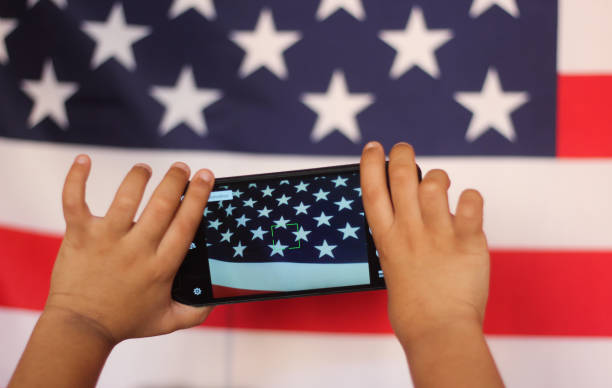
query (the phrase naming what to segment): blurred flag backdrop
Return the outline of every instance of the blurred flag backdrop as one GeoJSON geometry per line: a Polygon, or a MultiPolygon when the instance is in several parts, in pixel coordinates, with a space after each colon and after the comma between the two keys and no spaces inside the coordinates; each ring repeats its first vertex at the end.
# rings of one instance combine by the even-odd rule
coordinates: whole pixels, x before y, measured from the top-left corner
{"type": "MultiPolygon", "coordinates": [[[[103,214],[125,172],[137,161],[152,164],[155,173],[147,197],[172,161],[183,160],[193,168],[210,167],[218,177],[356,162],[364,143],[377,138],[388,148],[399,140],[413,143],[422,169],[445,168],[452,178],[451,206],[463,188],[479,188],[486,200],[486,229],[492,253],[491,294],[484,328],[504,379],[509,386],[605,387],[612,381],[612,182],[612,48],[612,4],[607,0],[306,0],[290,2],[278,0],[101,0],[10,0],[0,3],[0,386],[6,385],[46,297],[52,265],[64,228],[60,200],[63,177],[76,153],[90,153],[94,162],[87,193],[92,212],[103,214]]],[[[409,373],[386,318],[386,293],[369,292],[217,307],[203,326],[159,338],[126,341],[113,352],[99,382],[101,387],[174,386],[243,387],[410,386],[409,373]]]]}

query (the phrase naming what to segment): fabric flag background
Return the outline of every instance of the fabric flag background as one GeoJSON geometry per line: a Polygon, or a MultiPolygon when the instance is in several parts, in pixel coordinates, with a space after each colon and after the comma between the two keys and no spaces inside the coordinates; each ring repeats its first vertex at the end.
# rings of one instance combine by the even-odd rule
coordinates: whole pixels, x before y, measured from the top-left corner
{"type": "MultiPolygon", "coordinates": [[[[155,171],[147,197],[172,161],[183,160],[193,168],[210,167],[218,177],[356,162],[364,142],[378,138],[388,147],[400,139],[414,143],[422,170],[445,168],[453,181],[450,193],[453,208],[462,189],[477,187],[486,198],[485,225],[492,256],[491,291],[484,329],[501,372],[509,387],[608,387],[612,379],[612,312],[612,118],[610,98],[612,91],[612,4],[607,0],[441,0],[433,1],[351,0],[259,1],[186,0],[144,1],[11,0],[0,3],[0,386],[6,386],[45,300],[53,261],[64,229],[60,200],[63,178],[75,154],[86,152],[94,160],[87,193],[92,212],[103,214],[125,172],[136,162],[150,163],[155,171]]],[[[404,356],[388,325],[384,291],[254,303],[217,307],[204,326],[156,338],[125,341],[114,350],[100,378],[100,387],[173,386],[245,387],[378,386],[398,387],[411,385],[404,356]]]]}

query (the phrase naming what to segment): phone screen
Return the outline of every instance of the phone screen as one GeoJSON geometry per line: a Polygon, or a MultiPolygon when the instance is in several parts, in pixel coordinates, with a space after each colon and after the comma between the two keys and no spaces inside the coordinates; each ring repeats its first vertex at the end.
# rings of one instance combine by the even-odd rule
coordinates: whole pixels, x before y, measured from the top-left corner
{"type": "Polygon", "coordinates": [[[368,289],[384,288],[383,276],[366,220],[362,203],[358,164],[320,169],[218,179],[211,193],[198,230],[174,282],[173,295],[175,299],[184,303],[196,305],[212,304],[368,289]]]}

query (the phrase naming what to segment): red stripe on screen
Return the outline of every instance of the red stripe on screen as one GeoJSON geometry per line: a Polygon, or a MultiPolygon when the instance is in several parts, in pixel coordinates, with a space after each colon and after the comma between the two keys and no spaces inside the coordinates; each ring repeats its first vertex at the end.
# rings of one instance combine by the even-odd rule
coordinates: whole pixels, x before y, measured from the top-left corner
{"type": "Polygon", "coordinates": [[[564,75],[558,77],[557,155],[563,157],[612,157],[612,75],[592,76],[572,76],[564,75]]]}
{"type": "MultiPolygon", "coordinates": [[[[484,331],[490,334],[530,335],[612,336],[612,264],[612,252],[503,251],[492,251],[491,289],[484,331]]],[[[206,322],[206,326],[274,330],[386,334],[392,332],[386,316],[386,293],[382,291],[367,292],[256,302],[216,307],[206,322]]],[[[0,306],[39,310],[43,307],[48,289],[52,265],[60,243],[60,237],[44,235],[0,227],[0,306]]]]}
{"type": "Polygon", "coordinates": [[[212,289],[213,297],[218,298],[253,295],[274,293],[276,291],[259,290],[255,290],[241,289],[235,288],[216,285],[212,284],[212,289]]]}

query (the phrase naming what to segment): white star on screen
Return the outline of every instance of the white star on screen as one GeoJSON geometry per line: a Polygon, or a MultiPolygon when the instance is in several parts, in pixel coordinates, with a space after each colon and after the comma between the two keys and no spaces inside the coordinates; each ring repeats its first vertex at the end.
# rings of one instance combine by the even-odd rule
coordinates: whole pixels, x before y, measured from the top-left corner
{"type": "Polygon", "coordinates": [[[380,39],[396,50],[396,55],[391,68],[390,73],[391,78],[397,79],[415,66],[417,66],[434,78],[439,78],[440,73],[435,54],[436,50],[450,40],[453,36],[451,30],[447,29],[427,29],[423,11],[418,7],[413,7],[408,21],[404,30],[382,30],[379,35],[380,39]]]}
{"type": "Polygon", "coordinates": [[[260,225],[257,229],[253,229],[249,231],[253,234],[252,239],[253,240],[257,238],[261,239],[262,241],[264,238],[263,234],[268,233],[270,232],[263,230],[261,226],[260,225]]]}
{"type": "Polygon", "coordinates": [[[362,192],[361,188],[354,188],[353,190],[357,191],[357,192],[360,198],[362,196],[362,192]]]}
{"type": "Polygon", "coordinates": [[[317,203],[320,200],[328,200],[327,195],[331,192],[324,192],[321,188],[318,193],[313,193],[313,194],[316,199],[317,203]]]}
{"type": "Polygon", "coordinates": [[[8,55],[8,51],[6,45],[6,37],[17,27],[17,23],[16,19],[0,18],[0,64],[7,63],[9,59],[8,55]]]}
{"type": "Polygon", "coordinates": [[[64,130],[68,127],[68,120],[65,105],[66,101],[75,93],[78,87],[76,83],[70,82],[58,82],[53,65],[50,59],[44,62],[40,80],[23,80],[22,85],[22,89],[33,101],[33,106],[28,119],[28,124],[30,129],[49,116],[59,127],[64,130]]]}
{"type": "Polygon", "coordinates": [[[365,18],[365,14],[361,0],[321,0],[316,15],[316,20],[321,21],[327,19],[331,15],[341,9],[345,10],[346,12],[350,14],[358,20],[363,21],[365,18]]]}
{"type": "Polygon", "coordinates": [[[232,215],[233,210],[234,210],[237,208],[233,206],[232,207],[231,202],[225,210],[226,211],[226,215],[232,215]]]}
{"type": "Polygon", "coordinates": [[[335,179],[330,181],[336,185],[334,187],[336,188],[342,186],[347,186],[346,181],[349,179],[347,178],[343,178],[340,176],[339,176],[335,179]]]}
{"type": "Polygon", "coordinates": [[[232,191],[232,195],[237,198],[238,198],[244,193],[242,192],[238,189],[234,191],[232,191]]]}
{"type": "Polygon", "coordinates": [[[526,103],[529,99],[529,94],[526,92],[504,92],[502,88],[500,79],[498,73],[494,68],[489,68],[481,92],[459,92],[455,93],[455,100],[473,113],[465,138],[468,142],[472,142],[476,140],[491,128],[495,130],[511,142],[515,141],[516,137],[514,126],[510,117],[511,113],[526,103]]]}
{"type": "Polygon", "coordinates": [[[267,246],[272,249],[272,252],[270,253],[270,257],[274,256],[275,254],[279,254],[279,255],[284,257],[284,255],[283,250],[287,248],[289,246],[287,245],[282,245],[280,241],[281,240],[277,240],[275,244],[269,245],[267,246]]]}
{"type": "Polygon", "coordinates": [[[207,19],[216,19],[216,11],[214,5],[213,0],[174,0],[170,9],[169,10],[169,17],[172,19],[177,17],[189,10],[194,9],[207,19]]]}
{"type": "Polygon", "coordinates": [[[280,31],[276,29],[273,18],[272,12],[266,8],[261,11],[254,30],[252,31],[234,31],[230,33],[230,39],[236,44],[242,48],[246,53],[239,70],[240,77],[244,78],[262,67],[264,67],[281,79],[287,79],[287,69],[283,56],[283,52],[293,45],[301,38],[301,34],[297,31],[280,31]]]}
{"type": "Polygon", "coordinates": [[[268,184],[264,190],[262,190],[263,195],[261,197],[272,196],[272,193],[275,189],[269,187],[269,185],[268,184]]]}
{"type": "Polygon", "coordinates": [[[287,229],[287,223],[291,222],[289,221],[291,220],[285,219],[282,215],[279,220],[274,220],[275,226],[278,228],[282,228],[287,229]]]}
{"type": "Polygon", "coordinates": [[[338,211],[340,211],[343,209],[345,209],[352,210],[351,203],[355,201],[353,200],[347,200],[343,197],[341,197],[341,200],[337,202],[334,202],[334,204],[338,206],[338,211]]]}
{"type": "Polygon", "coordinates": [[[209,221],[209,225],[208,226],[209,228],[213,228],[217,230],[219,229],[219,226],[223,223],[221,222],[220,222],[218,218],[217,219],[213,221],[209,221]]]}
{"type": "Polygon", "coordinates": [[[204,218],[205,217],[210,213],[211,213],[213,212],[209,210],[208,207],[205,207],[203,214],[204,218]]]}
{"type": "Polygon", "coordinates": [[[234,253],[233,257],[235,257],[239,255],[240,257],[244,257],[243,254],[244,251],[247,246],[242,246],[241,242],[239,241],[237,246],[233,246],[232,248],[234,249],[234,253]]]}
{"type": "Polygon", "coordinates": [[[243,204],[246,208],[246,206],[253,208],[255,203],[258,201],[252,199],[252,198],[247,199],[249,200],[245,200],[244,199],[243,204]]]}
{"type": "Polygon", "coordinates": [[[358,143],[362,137],[356,118],[359,113],[374,102],[374,95],[371,93],[349,93],[344,73],[337,69],[332,75],[327,91],[324,93],[306,93],[302,95],[301,101],[312,110],[317,113],[318,117],[316,121],[310,137],[313,142],[318,142],[337,130],[348,139],[354,143],[358,143]]]}
{"type": "Polygon", "coordinates": [[[325,224],[326,225],[331,226],[329,222],[330,219],[334,217],[332,216],[328,216],[322,211],[320,216],[318,217],[313,217],[313,219],[317,220],[317,227],[325,224]]]}
{"type": "Polygon", "coordinates": [[[248,186],[248,188],[257,188],[257,187],[256,183],[250,183],[248,186]]]}
{"type": "Polygon", "coordinates": [[[304,230],[303,227],[299,226],[301,227],[296,232],[292,232],[296,237],[295,236],[295,241],[304,240],[304,241],[308,241],[307,235],[312,232],[310,231],[304,230]]]}
{"type": "Polygon", "coordinates": [[[244,213],[241,217],[237,218],[236,217],[237,227],[242,226],[246,227],[246,222],[250,220],[250,218],[246,218],[246,216],[244,213]]]}
{"type": "Polygon", "coordinates": [[[225,233],[221,233],[222,238],[221,239],[219,242],[227,241],[229,244],[231,236],[235,233],[230,232],[229,227],[225,233]]]}
{"type": "Polygon", "coordinates": [[[294,186],[296,189],[296,193],[302,191],[308,192],[307,191],[307,186],[311,185],[309,184],[311,183],[305,183],[302,181],[301,180],[299,184],[294,186]]]}
{"type": "Polygon", "coordinates": [[[469,13],[470,17],[474,18],[478,17],[488,10],[496,5],[513,17],[517,19],[520,15],[519,9],[516,0],[473,0],[472,4],[470,8],[469,13]]]}
{"type": "Polygon", "coordinates": [[[307,211],[307,209],[312,205],[306,205],[302,202],[299,202],[301,203],[297,206],[293,207],[296,211],[296,215],[303,214],[308,214],[307,211]]]}
{"type": "Polygon", "coordinates": [[[360,228],[358,227],[353,227],[347,222],[344,228],[340,228],[337,230],[343,233],[343,240],[348,239],[346,238],[352,237],[356,239],[358,239],[358,237],[355,232],[360,228]]]}
{"type": "Polygon", "coordinates": [[[272,209],[268,209],[267,206],[264,206],[264,208],[260,210],[257,210],[259,214],[258,217],[269,217],[269,213],[272,212],[272,209]]]}
{"type": "Polygon", "coordinates": [[[291,197],[284,194],[282,196],[276,199],[278,202],[278,206],[284,205],[288,205],[288,202],[291,197]]]}
{"type": "Polygon", "coordinates": [[[327,241],[323,239],[323,244],[318,246],[314,247],[319,250],[319,258],[321,258],[326,255],[328,255],[332,258],[334,258],[333,252],[332,251],[338,246],[336,245],[328,245],[327,241]]]}
{"type": "Polygon", "coordinates": [[[146,26],[138,25],[130,25],[126,23],[124,12],[121,3],[116,3],[111,9],[108,17],[105,22],[93,21],[84,21],[82,28],[92,39],[96,41],[96,46],[90,67],[95,68],[111,58],[114,58],[127,69],[133,70],[137,67],[132,49],[133,44],[150,34],[151,28],[146,26]]]}
{"type": "Polygon", "coordinates": [[[159,129],[161,136],[165,135],[182,123],[184,123],[199,136],[203,136],[207,134],[207,127],[204,119],[203,110],[218,100],[222,97],[222,93],[218,89],[197,88],[192,67],[186,66],[181,71],[176,83],[173,87],[161,86],[154,86],[151,90],[151,95],[157,99],[166,109],[159,129]]]}
{"type": "Polygon", "coordinates": [[[280,185],[286,185],[284,184],[288,185],[290,184],[289,180],[281,180],[279,184],[280,185]]]}

